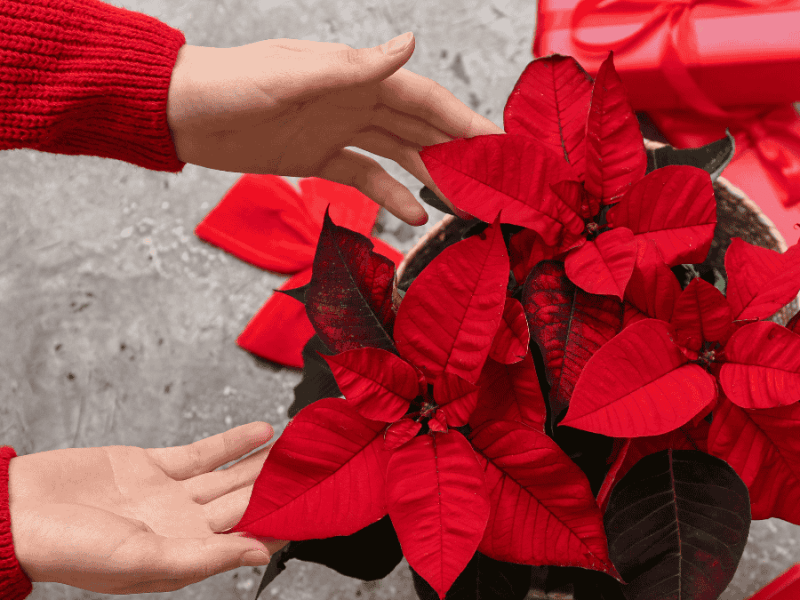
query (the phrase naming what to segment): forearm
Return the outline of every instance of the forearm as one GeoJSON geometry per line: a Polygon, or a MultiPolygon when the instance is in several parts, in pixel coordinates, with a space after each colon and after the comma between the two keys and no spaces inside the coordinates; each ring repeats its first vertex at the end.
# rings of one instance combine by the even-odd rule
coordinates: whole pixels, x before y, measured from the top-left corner
{"type": "Polygon", "coordinates": [[[152,17],[92,0],[0,0],[0,149],[27,148],[63,154],[81,154],[120,159],[154,170],[179,172],[184,165],[177,157],[167,121],[166,106],[171,77],[179,50],[186,42],[183,34],[152,17]]]}

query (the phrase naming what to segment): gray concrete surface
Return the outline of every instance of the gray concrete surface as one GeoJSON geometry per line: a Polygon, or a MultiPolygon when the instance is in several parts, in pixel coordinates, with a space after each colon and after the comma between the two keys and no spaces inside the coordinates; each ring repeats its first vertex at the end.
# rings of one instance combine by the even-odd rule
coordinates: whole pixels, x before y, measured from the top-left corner
{"type": "MultiPolygon", "coordinates": [[[[259,363],[234,342],[252,316],[286,278],[244,263],[193,236],[194,228],[239,176],[188,165],[181,175],[158,173],[109,159],[53,155],[24,150],[0,152],[0,443],[13,445],[19,454],[66,448],[123,444],[148,447],[183,445],[257,419],[271,422],[280,435],[301,371],[259,363]]],[[[503,105],[522,69],[530,61],[535,18],[535,0],[440,0],[433,2],[374,0],[124,0],[110,3],[149,14],[185,32],[188,44],[228,48],[274,37],[345,43],[357,48],[376,45],[410,29],[416,34],[416,52],[405,67],[437,81],[468,105],[501,126],[503,105]]],[[[373,584],[352,580],[320,566],[294,561],[261,597],[281,600],[414,599],[410,576],[404,562],[385,580],[373,584]]],[[[778,520],[754,522],[743,561],[723,600],[744,599],[799,560],[798,527],[778,520]]],[[[135,595],[136,599],[211,600],[253,599],[264,569],[240,568],[172,593],[135,595]]],[[[429,225],[414,229],[381,210],[378,236],[404,253],[442,214],[429,207],[429,225]]],[[[67,600],[116,598],[52,583],[36,584],[30,600],[67,600]]],[[[372,156],[415,194],[422,184],[391,161],[372,156]]]]}

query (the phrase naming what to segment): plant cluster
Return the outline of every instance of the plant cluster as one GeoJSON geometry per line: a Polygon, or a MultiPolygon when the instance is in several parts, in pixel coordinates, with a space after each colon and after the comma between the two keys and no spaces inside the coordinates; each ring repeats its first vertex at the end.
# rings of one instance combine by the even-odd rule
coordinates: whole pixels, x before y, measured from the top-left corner
{"type": "Polygon", "coordinates": [[[717,598],[729,583],[744,549],[751,519],[777,517],[800,525],[800,313],[784,326],[768,320],[800,291],[800,244],[781,254],[734,238],[726,253],[724,290],[697,276],[683,286],[676,275],[683,266],[704,262],[716,226],[716,205],[709,165],[670,164],[649,169],[642,136],[609,53],[594,82],[573,58],[553,54],[528,64],[504,107],[505,134],[461,139],[424,148],[420,154],[433,180],[455,206],[479,219],[468,235],[433,258],[401,297],[396,287],[394,263],[376,252],[366,236],[334,224],[326,212],[309,284],[289,294],[303,302],[316,335],[303,354],[334,381],[340,396],[315,398],[298,412],[273,447],[254,486],[248,509],[233,531],[294,541],[295,557],[322,562],[348,574],[386,574],[405,556],[421,598],[524,598],[533,565],[552,565],[555,579],[572,582],[576,598],[717,598]]]}

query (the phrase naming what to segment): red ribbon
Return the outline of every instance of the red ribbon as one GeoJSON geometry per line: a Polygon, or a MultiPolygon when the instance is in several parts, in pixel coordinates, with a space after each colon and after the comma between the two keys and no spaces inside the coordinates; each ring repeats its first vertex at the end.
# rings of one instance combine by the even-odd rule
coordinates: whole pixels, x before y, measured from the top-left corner
{"type": "Polygon", "coordinates": [[[666,23],[670,26],[660,53],[659,64],[665,78],[694,114],[677,111],[658,111],[659,127],[674,145],[681,132],[690,132],[694,129],[703,129],[710,121],[716,132],[714,139],[722,138],[726,126],[737,141],[736,156],[752,148],[767,174],[781,192],[779,199],[782,205],[788,207],[800,203],[800,134],[797,125],[800,119],[792,107],[768,107],[723,110],[697,84],[688,71],[684,57],[697,56],[697,46],[692,19],[692,9],[699,4],[708,4],[755,9],[774,8],[795,0],[581,0],[572,13],[570,21],[571,42],[586,53],[621,52],[637,41],[653,34],[666,23]],[[632,34],[600,43],[587,42],[577,35],[583,28],[579,25],[586,17],[597,14],[629,14],[638,12],[642,14],[642,23],[632,34]]]}
{"type": "MultiPolygon", "coordinates": [[[[370,237],[380,206],[353,187],[313,177],[300,180],[301,194],[279,176],[244,174],[194,230],[198,237],[225,250],[243,260],[263,269],[293,275],[278,289],[289,290],[301,287],[311,281],[313,261],[322,227],[325,210],[330,205],[329,216],[334,223],[367,236],[374,245],[374,251],[392,259],[396,269],[405,256],[378,238],[370,237]]],[[[248,324],[237,340],[240,347],[267,360],[294,368],[303,368],[302,349],[315,332],[302,303],[284,294],[273,293],[248,324]]]]}

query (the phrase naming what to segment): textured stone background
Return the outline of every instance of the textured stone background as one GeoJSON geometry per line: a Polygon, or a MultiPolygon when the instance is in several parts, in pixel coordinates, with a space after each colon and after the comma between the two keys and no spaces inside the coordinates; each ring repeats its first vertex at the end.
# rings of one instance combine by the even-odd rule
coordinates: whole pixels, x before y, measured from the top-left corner
{"type": "MultiPolygon", "coordinates": [[[[240,331],[286,277],[252,267],[199,240],[192,230],[239,177],[190,165],[179,175],[152,172],[120,161],[8,150],[0,154],[0,408],[0,440],[24,454],[56,449],[124,444],[145,447],[184,445],[257,419],[271,422],[280,435],[301,371],[260,363],[234,343],[240,331]]],[[[433,2],[374,0],[127,0],[111,4],[146,13],[184,31],[189,45],[232,47],[270,38],[293,38],[369,47],[412,29],[417,37],[415,54],[404,67],[439,82],[463,102],[501,126],[504,102],[531,56],[535,0],[440,0],[433,2]]],[[[324,567],[293,561],[261,597],[300,600],[415,598],[405,561],[383,582],[366,583],[344,577],[324,567]]],[[[754,522],[741,565],[723,600],[744,599],[799,560],[798,527],[778,520],[754,522]]],[[[136,599],[215,600],[253,599],[263,568],[239,568],[173,593],[136,595],[136,599]]],[[[428,206],[429,225],[413,229],[381,209],[376,232],[403,253],[443,215],[428,206]]],[[[115,599],[53,583],[36,584],[31,600],[115,599]]],[[[416,194],[422,184],[391,161],[373,155],[391,174],[416,194]]]]}

